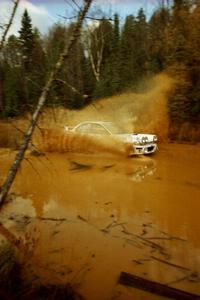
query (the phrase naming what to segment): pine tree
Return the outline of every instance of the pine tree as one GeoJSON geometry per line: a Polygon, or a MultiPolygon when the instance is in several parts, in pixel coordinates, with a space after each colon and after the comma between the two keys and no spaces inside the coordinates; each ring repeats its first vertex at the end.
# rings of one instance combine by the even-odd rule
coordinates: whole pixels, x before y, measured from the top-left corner
{"type": "Polygon", "coordinates": [[[111,52],[109,56],[107,57],[105,65],[102,73],[102,77],[100,81],[96,86],[95,95],[96,98],[114,95],[115,94],[119,92],[121,88],[120,69],[120,35],[119,22],[119,18],[118,14],[114,14],[114,24],[112,28],[112,33],[110,34],[111,40],[111,52]]]}
{"type": "Polygon", "coordinates": [[[29,104],[32,108],[36,104],[41,90],[45,82],[46,75],[47,71],[46,58],[45,52],[42,45],[42,41],[39,30],[35,27],[33,30],[33,46],[31,56],[31,60],[30,64],[31,68],[26,74],[27,78],[27,84],[29,92],[29,104]]]}
{"type": "Polygon", "coordinates": [[[166,34],[166,27],[167,29],[170,22],[170,12],[169,8],[161,7],[162,8],[156,11],[155,11],[150,19],[149,24],[149,36],[148,41],[149,63],[149,72],[151,73],[155,73],[160,72],[164,70],[166,66],[167,54],[168,41],[168,37],[166,34]]]}
{"type": "Polygon", "coordinates": [[[33,32],[31,19],[29,15],[27,10],[25,9],[24,13],[22,17],[21,25],[21,29],[19,31],[20,36],[19,37],[20,44],[22,57],[22,60],[24,64],[25,71],[29,71],[30,69],[30,65],[32,62],[32,53],[34,45],[34,36],[33,32]]]}
{"type": "Polygon", "coordinates": [[[120,38],[120,29],[119,16],[120,15],[116,14],[114,16],[113,36],[113,40],[112,45],[113,43],[112,49],[113,47],[113,52],[118,55],[119,54],[120,38]]]}
{"type": "Polygon", "coordinates": [[[135,78],[137,82],[139,82],[147,75],[148,71],[148,65],[149,61],[148,52],[148,26],[146,21],[146,17],[142,8],[138,11],[138,14],[136,20],[136,25],[135,30],[136,34],[135,39],[135,59],[134,66],[135,78]]]}
{"type": "Polygon", "coordinates": [[[110,61],[112,72],[112,83],[113,89],[112,87],[113,93],[116,93],[120,91],[121,87],[120,68],[121,57],[120,56],[120,27],[119,18],[118,14],[115,14],[114,17],[113,36],[112,54],[111,57],[110,61]]]}
{"type": "Polygon", "coordinates": [[[21,86],[22,82],[21,81],[22,79],[20,75],[20,70],[17,68],[14,69],[8,66],[7,67],[4,82],[4,94],[5,100],[3,114],[4,117],[14,117],[20,115],[20,114],[23,109],[21,102],[22,94],[21,86]]]}
{"type": "Polygon", "coordinates": [[[120,55],[121,59],[120,70],[122,85],[125,87],[129,86],[134,84],[136,79],[135,68],[135,57],[136,43],[135,45],[136,37],[136,21],[133,15],[130,15],[126,17],[124,25],[122,29],[122,33],[120,47],[120,55]]]}
{"type": "Polygon", "coordinates": [[[22,105],[26,110],[30,108],[31,100],[30,83],[29,81],[30,73],[32,69],[33,61],[32,54],[34,46],[34,38],[31,19],[26,9],[25,10],[23,16],[22,15],[21,27],[19,31],[19,39],[21,54],[21,63],[22,71],[23,83],[22,88],[23,90],[22,105]]]}
{"type": "Polygon", "coordinates": [[[23,81],[21,64],[20,49],[19,42],[17,36],[11,35],[8,39],[4,49],[4,55],[2,61],[2,83],[1,81],[2,89],[1,94],[3,107],[2,111],[2,115],[8,117],[13,117],[20,114],[21,110],[20,104],[20,100],[23,99],[23,93],[21,87],[23,85],[23,81]]]}

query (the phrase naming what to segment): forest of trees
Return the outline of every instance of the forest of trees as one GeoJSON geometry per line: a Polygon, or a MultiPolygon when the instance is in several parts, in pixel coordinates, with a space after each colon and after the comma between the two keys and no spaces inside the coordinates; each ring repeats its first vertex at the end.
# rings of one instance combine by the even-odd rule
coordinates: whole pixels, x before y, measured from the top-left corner
{"type": "MultiPolygon", "coordinates": [[[[61,105],[67,108],[80,108],[96,99],[116,94],[128,90],[134,90],[142,80],[163,71],[167,71],[177,82],[176,86],[169,98],[168,106],[171,124],[179,129],[181,125],[198,127],[200,123],[200,2],[193,0],[174,0],[171,6],[166,4],[164,0],[148,21],[143,9],[139,10],[137,16],[131,14],[126,17],[124,22],[120,22],[120,16],[116,13],[111,21],[104,17],[92,26],[84,26],[81,36],[76,44],[59,77],[55,82],[48,100],[48,105],[61,105]]],[[[70,37],[74,24],[72,23],[65,26],[61,24],[56,24],[51,28],[46,36],[41,36],[37,28],[33,28],[31,19],[26,9],[21,20],[21,27],[17,36],[10,35],[0,56],[0,116],[4,118],[20,116],[27,111],[32,111],[35,107],[43,86],[52,68],[70,37]]]]}

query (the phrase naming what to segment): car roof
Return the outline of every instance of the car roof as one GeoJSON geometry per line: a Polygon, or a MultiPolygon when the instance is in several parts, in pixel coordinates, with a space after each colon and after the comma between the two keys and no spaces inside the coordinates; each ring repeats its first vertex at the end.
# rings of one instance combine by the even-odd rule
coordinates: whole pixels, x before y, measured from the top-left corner
{"type": "Polygon", "coordinates": [[[84,121],[76,125],[73,129],[74,130],[75,130],[79,127],[86,124],[91,125],[89,124],[94,124],[102,126],[103,128],[111,134],[112,134],[112,133],[109,128],[108,129],[106,125],[110,124],[109,125],[109,126],[114,124],[112,122],[104,121],[84,121]]]}

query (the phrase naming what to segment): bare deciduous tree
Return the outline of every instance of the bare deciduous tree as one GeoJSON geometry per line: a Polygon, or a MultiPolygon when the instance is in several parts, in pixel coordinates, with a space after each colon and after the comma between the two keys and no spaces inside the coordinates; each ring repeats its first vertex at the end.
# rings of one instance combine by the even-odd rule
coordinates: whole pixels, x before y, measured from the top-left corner
{"type": "Polygon", "coordinates": [[[2,36],[0,43],[0,51],[2,50],[6,39],[6,37],[11,26],[13,22],[14,17],[16,13],[18,5],[19,5],[20,0],[15,0],[14,3],[14,4],[10,18],[8,24],[5,25],[5,28],[3,33],[2,36]]]}
{"type": "Polygon", "coordinates": [[[98,83],[100,80],[101,67],[103,58],[103,53],[105,42],[104,36],[101,30],[101,34],[100,43],[99,42],[99,37],[97,37],[97,33],[98,32],[94,31],[91,33],[91,37],[93,37],[93,40],[95,44],[96,48],[96,64],[95,61],[94,56],[91,49],[91,45],[88,47],[89,51],[89,56],[93,72],[98,83]]]}
{"type": "Polygon", "coordinates": [[[45,103],[46,103],[50,90],[59,73],[61,70],[65,60],[69,57],[70,53],[80,34],[80,31],[85,17],[91,5],[93,0],[84,0],[84,6],[82,10],[80,10],[77,21],[74,27],[72,36],[71,37],[63,52],[62,52],[49,77],[45,85],[39,98],[37,106],[33,114],[31,121],[27,130],[24,136],[24,139],[17,154],[13,163],[9,171],[6,179],[1,189],[0,198],[0,207],[2,206],[8,193],[23,159],[36,125],[45,103]]]}

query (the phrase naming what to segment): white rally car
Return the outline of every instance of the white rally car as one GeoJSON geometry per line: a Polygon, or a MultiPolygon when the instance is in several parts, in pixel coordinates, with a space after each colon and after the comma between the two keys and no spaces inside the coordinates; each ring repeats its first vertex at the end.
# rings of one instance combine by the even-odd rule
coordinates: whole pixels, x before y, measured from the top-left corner
{"type": "Polygon", "coordinates": [[[133,154],[139,155],[144,154],[151,154],[155,152],[158,148],[157,143],[157,136],[152,134],[148,134],[128,133],[123,133],[119,130],[115,128],[117,128],[113,123],[105,121],[84,121],[73,127],[71,127],[65,126],[65,131],[70,132],[90,135],[94,136],[95,135],[110,135],[121,140],[122,141],[126,144],[132,144],[133,146],[133,154]]]}

